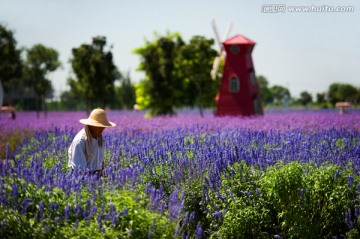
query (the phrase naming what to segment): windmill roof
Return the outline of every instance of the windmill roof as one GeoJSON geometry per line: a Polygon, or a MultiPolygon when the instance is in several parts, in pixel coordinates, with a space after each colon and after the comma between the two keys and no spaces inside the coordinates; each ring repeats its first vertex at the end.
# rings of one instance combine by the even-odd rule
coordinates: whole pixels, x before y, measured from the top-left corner
{"type": "Polygon", "coordinates": [[[223,44],[228,45],[239,44],[244,44],[253,45],[257,44],[253,41],[239,34],[233,37],[226,40],[223,44]]]}

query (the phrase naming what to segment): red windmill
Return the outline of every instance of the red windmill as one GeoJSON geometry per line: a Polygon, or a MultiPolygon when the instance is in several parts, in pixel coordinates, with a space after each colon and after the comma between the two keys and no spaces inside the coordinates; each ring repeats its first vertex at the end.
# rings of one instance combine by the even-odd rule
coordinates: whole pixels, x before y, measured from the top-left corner
{"type": "MultiPolygon", "coordinates": [[[[219,92],[216,99],[217,103],[216,116],[235,115],[250,116],[264,114],[259,96],[259,87],[255,72],[251,54],[256,43],[249,39],[239,34],[233,37],[227,39],[223,42],[221,42],[217,33],[215,24],[213,21],[213,26],[217,40],[220,46],[220,55],[215,59],[213,69],[211,73],[213,80],[216,76],[221,57],[223,57],[226,51],[225,63],[219,92]]],[[[231,27],[229,27],[228,34],[230,31],[231,27]]]]}

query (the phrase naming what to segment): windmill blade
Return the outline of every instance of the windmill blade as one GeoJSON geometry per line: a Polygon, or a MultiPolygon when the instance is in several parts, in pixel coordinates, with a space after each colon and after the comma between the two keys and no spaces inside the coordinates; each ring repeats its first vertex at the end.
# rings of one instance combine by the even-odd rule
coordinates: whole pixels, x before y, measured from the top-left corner
{"type": "Polygon", "coordinates": [[[229,36],[232,28],[233,23],[231,21],[228,26],[228,28],[225,34],[223,40],[224,38],[224,42],[227,38],[228,39],[229,36]]]}
{"type": "MultiPolygon", "coordinates": [[[[225,52],[224,47],[218,33],[216,25],[214,18],[212,21],[212,25],[214,33],[220,49],[219,54],[214,60],[213,67],[210,74],[211,74],[211,77],[213,80],[216,79],[217,74],[221,61],[224,57],[226,53],[225,52]]],[[[232,28],[232,22],[230,22],[230,23],[224,37],[224,40],[228,38],[229,35],[232,28]]]]}
{"type": "Polygon", "coordinates": [[[222,42],[219,36],[215,22],[214,18],[212,21],[212,25],[216,39],[218,43],[220,51],[221,52],[223,51],[223,47],[222,42]]]}
{"type": "Polygon", "coordinates": [[[213,65],[213,67],[210,74],[211,74],[211,77],[213,80],[217,78],[216,77],[218,70],[220,64],[221,58],[222,57],[219,56],[215,57],[213,65]]]}

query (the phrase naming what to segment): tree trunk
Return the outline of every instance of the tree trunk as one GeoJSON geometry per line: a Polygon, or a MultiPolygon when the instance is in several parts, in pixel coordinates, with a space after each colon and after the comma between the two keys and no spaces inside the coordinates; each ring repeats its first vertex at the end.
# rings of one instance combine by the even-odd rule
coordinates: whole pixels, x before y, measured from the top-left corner
{"type": "Polygon", "coordinates": [[[198,84],[198,88],[197,86],[199,94],[198,97],[198,104],[200,115],[202,118],[203,116],[203,102],[202,89],[201,84],[198,84]]]}
{"type": "Polygon", "coordinates": [[[40,114],[39,110],[40,112],[39,105],[39,99],[40,98],[36,97],[36,111],[37,119],[39,119],[40,115],[38,114],[40,114]]]}
{"type": "Polygon", "coordinates": [[[44,116],[46,120],[47,117],[47,108],[45,100],[45,97],[42,97],[42,101],[44,108],[44,116]]]}

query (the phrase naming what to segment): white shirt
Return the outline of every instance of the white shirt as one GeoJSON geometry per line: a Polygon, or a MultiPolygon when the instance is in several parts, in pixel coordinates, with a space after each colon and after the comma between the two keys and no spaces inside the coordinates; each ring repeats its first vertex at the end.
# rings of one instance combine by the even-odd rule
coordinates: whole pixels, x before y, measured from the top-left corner
{"type": "Polygon", "coordinates": [[[99,147],[98,140],[93,138],[91,138],[93,149],[93,154],[94,155],[90,156],[86,149],[86,138],[85,129],[81,129],[75,137],[72,142],[69,148],[68,153],[69,159],[68,166],[73,169],[88,169],[91,171],[99,170],[102,169],[102,164],[104,160],[104,147],[99,147]]]}

